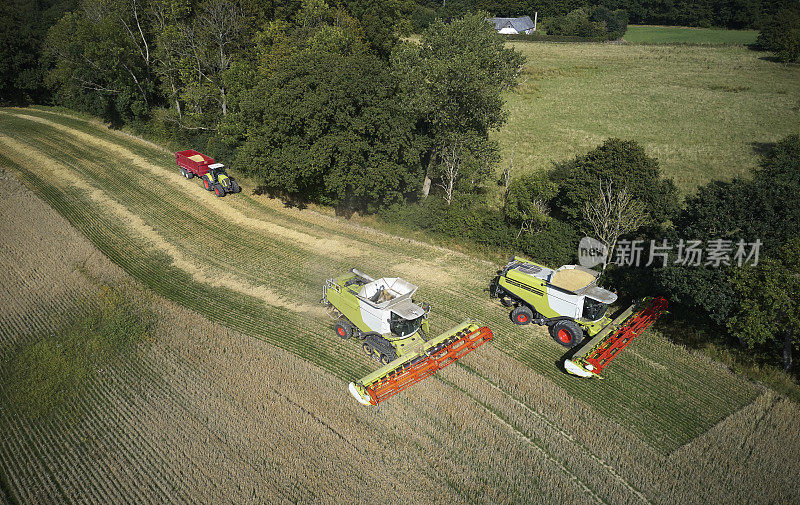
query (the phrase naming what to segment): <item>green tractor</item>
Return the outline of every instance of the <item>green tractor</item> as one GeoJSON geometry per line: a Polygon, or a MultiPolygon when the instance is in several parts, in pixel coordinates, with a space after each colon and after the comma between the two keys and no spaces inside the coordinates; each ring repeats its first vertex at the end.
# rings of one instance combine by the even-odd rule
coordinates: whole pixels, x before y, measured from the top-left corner
{"type": "Polygon", "coordinates": [[[566,265],[554,270],[519,257],[513,257],[499,273],[491,288],[491,295],[499,299],[504,306],[513,308],[510,315],[513,322],[519,325],[535,324],[546,325],[552,338],[559,344],[568,348],[574,348],[580,345],[588,335],[592,339],[563,364],[568,373],[585,377],[596,376],[632,339],[640,334],[655,321],[666,308],[667,302],[662,298],[646,298],[634,304],[613,320],[607,314],[609,306],[617,300],[616,294],[596,285],[598,272],[576,265],[566,265]]]}
{"type": "Polygon", "coordinates": [[[375,279],[353,268],[352,270],[336,278],[328,279],[323,287],[322,302],[333,319],[335,332],[342,339],[358,338],[364,353],[380,362],[382,367],[363,378],[349,385],[350,392],[361,404],[376,405],[381,401],[424,379],[493,338],[492,331],[472,321],[467,321],[435,337],[430,336],[428,321],[429,305],[415,303],[412,298],[418,287],[400,278],[390,277],[375,279]]]}

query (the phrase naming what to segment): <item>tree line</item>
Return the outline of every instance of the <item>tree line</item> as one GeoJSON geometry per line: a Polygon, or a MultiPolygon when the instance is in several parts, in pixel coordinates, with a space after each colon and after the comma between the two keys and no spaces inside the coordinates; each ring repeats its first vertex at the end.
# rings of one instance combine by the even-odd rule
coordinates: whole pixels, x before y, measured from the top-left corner
{"type": "Polygon", "coordinates": [[[778,12],[785,8],[796,7],[795,0],[779,0],[775,1],[759,0],[495,0],[448,0],[444,2],[437,0],[420,0],[412,18],[418,26],[437,17],[455,17],[467,12],[480,9],[485,10],[495,16],[507,17],[538,14],[541,20],[565,15],[577,9],[590,9],[598,6],[602,6],[612,11],[621,10],[627,13],[629,22],[633,24],[649,24],[679,26],[714,27],[737,29],[751,28],[758,29],[778,12]]]}

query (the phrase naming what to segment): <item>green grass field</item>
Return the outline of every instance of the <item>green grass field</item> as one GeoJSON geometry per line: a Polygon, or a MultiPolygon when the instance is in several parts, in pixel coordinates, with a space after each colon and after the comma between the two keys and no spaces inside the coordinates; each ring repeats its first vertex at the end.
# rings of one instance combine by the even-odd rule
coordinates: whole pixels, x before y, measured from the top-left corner
{"type": "Polygon", "coordinates": [[[742,46],[696,46],[534,43],[512,42],[513,46],[527,57],[521,86],[505,95],[510,113],[508,122],[495,136],[501,144],[503,165],[507,165],[516,143],[514,165],[518,173],[551,168],[553,162],[560,162],[591,150],[610,137],[634,140],[642,144],[649,155],[657,158],[664,174],[672,178],[683,192],[690,192],[697,186],[714,179],[728,179],[737,175],[747,176],[757,163],[764,147],[800,129],[800,65],[786,66],[765,60],[766,53],[755,52],[742,46]]]}
{"type": "Polygon", "coordinates": [[[734,30],[645,25],[629,25],[623,39],[627,42],[634,44],[712,44],[745,45],[754,43],[759,33],[757,30],[734,30]]]}

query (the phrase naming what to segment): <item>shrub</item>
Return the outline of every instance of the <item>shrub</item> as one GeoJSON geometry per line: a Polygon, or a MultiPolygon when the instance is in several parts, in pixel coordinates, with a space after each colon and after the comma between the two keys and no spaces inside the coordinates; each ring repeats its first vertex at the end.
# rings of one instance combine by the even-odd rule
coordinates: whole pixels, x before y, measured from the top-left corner
{"type": "Polygon", "coordinates": [[[628,18],[626,13],[620,10],[612,11],[602,6],[576,9],[565,15],[552,18],[545,23],[548,35],[563,36],[574,36],[597,40],[611,40],[619,38],[624,34],[627,27],[628,18]]]}
{"type": "Polygon", "coordinates": [[[574,263],[577,253],[579,234],[578,230],[568,223],[557,219],[550,219],[537,233],[522,233],[517,242],[518,248],[523,251],[526,256],[552,267],[556,267],[566,264],[574,263]]]}
{"type": "Polygon", "coordinates": [[[591,199],[597,192],[601,181],[613,183],[615,187],[625,188],[634,199],[643,203],[652,222],[658,224],[670,220],[677,211],[680,204],[677,189],[672,181],[662,178],[657,160],[648,156],[640,145],[634,141],[625,141],[618,139],[609,139],[600,146],[587,154],[557,165],[552,177],[559,186],[558,196],[553,200],[552,207],[557,216],[578,226],[581,220],[585,202],[591,199]]]}
{"type": "Polygon", "coordinates": [[[756,46],[761,49],[773,52],[778,60],[785,62],[795,62],[800,61],[800,9],[796,8],[788,8],[779,12],[765,24],[758,37],[756,42],[756,46]]]}

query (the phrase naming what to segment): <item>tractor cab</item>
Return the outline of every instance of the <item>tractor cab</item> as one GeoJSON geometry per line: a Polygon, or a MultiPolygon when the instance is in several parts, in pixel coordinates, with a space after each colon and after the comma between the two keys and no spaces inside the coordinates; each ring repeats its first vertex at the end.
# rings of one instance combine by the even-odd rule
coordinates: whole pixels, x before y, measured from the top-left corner
{"type": "Polygon", "coordinates": [[[424,308],[421,312],[419,307],[415,305],[413,313],[408,313],[398,312],[396,308],[390,312],[390,329],[391,333],[401,338],[409,337],[419,330],[425,317],[424,308]]]}
{"type": "Polygon", "coordinates": [[[209,166],[209,176],[212,180],[212,182],[224,184],[224,181],[229,179],[224,164],[220,163],[215,163],[209,166]]]}

